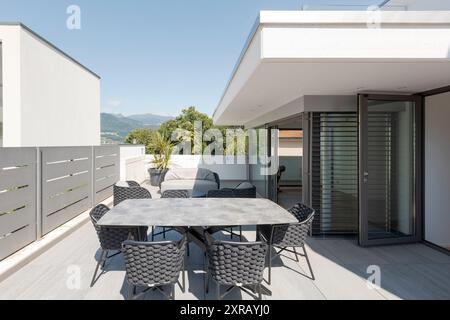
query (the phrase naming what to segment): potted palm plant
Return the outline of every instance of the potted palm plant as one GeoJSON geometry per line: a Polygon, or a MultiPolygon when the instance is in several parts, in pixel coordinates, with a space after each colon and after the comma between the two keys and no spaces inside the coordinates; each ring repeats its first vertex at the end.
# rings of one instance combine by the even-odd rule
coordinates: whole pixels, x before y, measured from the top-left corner
{"type": "Polygon", "coordinates": [[[151,146],[154,151],[154,158],[152,162],[151,161],[152,166],[149,170],[150,178],[150,182],[152,186],[159,186],[162,178],[168,170],[169,164],[171,158],[173,146],[171,142],[158,132],[152,139],[151,146]]]}

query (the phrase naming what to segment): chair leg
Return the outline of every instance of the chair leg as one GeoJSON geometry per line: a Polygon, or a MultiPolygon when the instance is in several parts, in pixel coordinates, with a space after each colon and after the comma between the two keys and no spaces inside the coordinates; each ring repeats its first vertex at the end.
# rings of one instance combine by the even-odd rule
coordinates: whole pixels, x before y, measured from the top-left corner
{"type": "Polygon", "coordinates": [[[230,230],[231,234],[230,232],[230,239],[233,240],[233,229],[231,226],[230,230]]]}
{"type": "Polygon", "coordinates": [[[268,284],[271,285],[272,271],[272,254],[273,250],[272,246],[269,246],[269,259],[268,276],[268,284]]]}
{"type": "Polygon", "coordinates": [[[155,229],[152,225],[152,242],[154,242],[154,237],[155,229]]]}
{"type": "Polygon", "coordinates": [[[128,286],[128,293],[127,300],[133,300],[134,296],[135,296],[136,288],[134,285],[130,284],[128,286]]]}
{"type": "Polygon", "coordinates": [[[239,227],[240,233],[240,240],[241,242],[243,237],[242,226],[239,227]]]}
{"type": "Polygon", "coordinates": [[[209,285],[210,279],[208,271],[207,263],[207,259],[205,254],[204,259],[204,281],[205,293],[208,294],[209,292],[209,285]]]}
{"type": "Polygon", "coordinates": [[[215,300],[221,300],[220,291],[220,287],[219,283],[216,283],[216,295],[217,299],[215,300]]]}
{"type": "Polygon", "coordinates": [[[185,261],[183,265],[182,276],[182,292],[185,293],[186,291],[186,264],[185,261]]]}
{"type": "Polygon", "coordinates": [[[103,269],[105,266],[107,260],[108,254],[108,250],[105,250],[104,253],[104,258],[101,259],[103,260],[101,268],[103,269]]]}
{"type": "Polygon", "coordinates": [[[100,266],[104,267],[104,264],[106,260],[107,252],[102,250],[101,256],[99,261],[98,262],[94,273],[92,278],[90,287],[93,287],[97,279],[96,279],[98,271],[100,267],[100,266]]]}
{"type": "Polygon", "coordinates": [[[208,273],[207,272],[204,276],[205,286],[205,293],[208,294],[209,292],[209,286],[210,278],[208,273]]]}
{"type": "Polygon", "coordinates": [[[262,300],[262,289],[261,284],[258,284],[257,288],[258,294],[258,300],[262,300]]]}
{"type": "Polygon", "coordinates": [[[189,258],[190,254],[190,244],[188,241],[187,246],[187,255],[189,258]]]}
{"type": "Polygon", "coordinates": [[[166,239],[166,229],[167,228],[163,227],[163,239],[166,239]]]}
{"type": "Polygon", "coordinates": [[[311,274],[311,278],[314,282],[315,278],[315,275],[314,275],[312,267],[305,247],[303,244],[303,249],[305,257],[307,261],[308,266],[311,274]]]}
{"type": "Polygon", "coordinates": [[[300,262],[298,255],[298,254],[295,247],[293,247],[293,249],[295,256],[297,262],[300,262]]]}

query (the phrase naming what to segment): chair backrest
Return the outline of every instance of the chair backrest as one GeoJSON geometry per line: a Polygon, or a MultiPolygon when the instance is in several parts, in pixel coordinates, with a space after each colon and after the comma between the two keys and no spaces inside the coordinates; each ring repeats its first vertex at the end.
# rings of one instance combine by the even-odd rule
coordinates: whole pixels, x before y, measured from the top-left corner
{"type": "Polygon", "coordinates": [[[185,235],[180,241],[148,242],[124,241],[122,251],[124,256],[126,269],[127,279],[129,283],[138,286],[159,285],[174,284],[178,282],[179,275],[183,268],[184,262],[187,239],[185,235]]]}
{"type": "Polygon", "coordinates": [[[282,174],[286,171],[286,167],[283,165],[281,166],[280,166],[278,171],[277,174],[277,182],[279,183],[281,180],[282,174]]]}
{"type": "Polygon", "coordinates": [[[100,204],[99,204],[91,210],[90,214],[91,222],[96,226],[98,221],[110,210],[106,205],[100,204]]]}
{"type": "Polygon", "coordinates": [[[207,194],[207,198],[234,198],[234,193],[232,189],[220,189],[218,190],[209,190],[207,194]]]}
{"type": "Polygon", "coordinates": [[[118,184],[116,184],[113,189],[114,199],[114,206],[116,206],[122,202],[129,199],[151,199],[152,197],[149,191],[146,189],[139,186],[135,187],[125,187],[118,184]]]}
{"type": "Polygon", "coordinates": [[[315,213],[313,209],[308,207],[303,204],[299,203],[290,209],[288,211],[295,216],[299,223],[295,223],[287,225],[279,225],[273,227],[271,243],[276,244],[282,246],[291,247],[296,247],[303,246],[305,242],[312,225],[314,219],[315,213]]]}
{"type": "Polygon", "coordinates": [[[161,198],[189,198],[189,191],[187,190],[167,190],[163,192],[161,198]]]}
{"type": "Polygon", "coordinates": [[[243,182],[233,189],[234,197],[237,198],[256,198],[257,193],[256,188],[256,187],[248,182],[243,182]]]}
{"type": "Polygon", "coordinates": [[[129,180],[130,181],[118,181],[116,184],[117,186],[122,187],[140,187],[140,184],[138,182],[129,180]]]}
{"type": "Polygon", "coordinates": [[[148,227],[110,227],[100,226],[96,223],[110,210],[107,206],[100,204],[91,210],[90,215],[91,221],[97,233],[99,239],[100,245],[103,250],[121,250],[123,242],[129,239],[134,239],[138,240],[146,237],[148,227]]]}
{"type": "Polygon", "coordinates": [[[268,245],[263,242],[238,242],[214,241],[208,245],[207,249],[208,263],[208,268],[212,278],[218,283],[222,285],[249,285],[260,284],[263,280],[263,273],[265,266],[268,245]]]}

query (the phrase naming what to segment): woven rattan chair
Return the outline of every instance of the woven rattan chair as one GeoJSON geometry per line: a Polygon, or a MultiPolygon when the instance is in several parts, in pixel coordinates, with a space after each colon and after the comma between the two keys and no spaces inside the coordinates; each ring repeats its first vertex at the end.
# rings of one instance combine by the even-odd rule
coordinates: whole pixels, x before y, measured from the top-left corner
{"type": "Polygon", "coordinates": [[[135,182],[118,183],[113,187],[114,201],[114,206],[116,206],[122,202],[126,200],[133,199],[151,199],[152,197],[150,193],[147,189],[141,187],[135,182]]]}
{"type": "Polygon", "coordinates": [[[123,242],[129,239],[142,240],[146,240],[148,227],[110,227],[100,226],[96,223],[110,210],[106,205],[97,205],[90,213],[90,217],[98,236],[101,248],[101,256],[97,264],[91,283],[91,288],[104,272],[104,268],[107,260],[121,253],[122,245],[123,242]],[[102,270],[101,274],[97,277],[100,266],[102,270]],[[109,256],[110,251],[118,251],[115,253],[109,256]]]}
{"type": "Polygon", "coordinates": [[[126,181],[126,185],[127,183],[129,187],[140,187],[140,184],[138,182],[134,181],[126,181]]]}
{"type": "Polygon", "coordinates": [[[267,253],[267,244],[264,242],[235,242],[217,241],[210,235],[206,233],[205,235],[207,242],[207,256],[205,263],[206,278],[205,285],[205,292],[209,293],[209,283],[212,278],[216,284],[216,296],[218,300],[222,299],[234,289],[238,288],[247,293],[258,300],[262,300],[262,287],[263,275],[267,253]],[[221,289],[222,285],[229,288],[221,295],[221,289]],[[253,292],[257,293],[256,297],[253,292]]]}
{"type": "MultiPolygon", "coordinates": [[[[234,193],[232,189],[221,189],[217,190],[212,190],[208,191],[207,196],[207,198],[234,198],[234,193]]],[[[231,234],[230,235],[230,236],[232,240],[234,235],[235,235],[239,237],[242,241],[242,229],[241,227],[239,228],[240,232],[239,236],[233,232],[233,227],[228,226],[224,226],[222,227],[212,227],[207,229],[207,232],[211,234],[218,233],[216,232],[224,231],[231,234]]]]}
{"type": "Polygon", "coordinates": [[[312,209],[302,204],[298,204],[289,210],[290,213],[294,215],[299,222],[287,225],[263,226],[259,226],[258,231],[259,235],[263,235],[268,240],[269,246],[269,274],[268,283],[271,284],[272,261],[284,251],[286,251],[294,254],[298,263],[299,261],[299,256],[305,257],[309,268],[312,280],[315,280],[315,278],[305,246],[305,242],[310,231],[314,219],[315,211],[312,209]],[[303,254],[297,253],[296,248],[303,248],[303,254]],[[280,249],[280,251],[276,252],[276,248],[280,249]],[[293,248],[293,250],[288,250],[288,248],[293,248]]]}
{"type": "Polygon", "coordinates": [[[126,270],[126,278],[129,285],[129,290],[128,299],[136,299],[145,294],[148,290],[153,289],[158,290],[169,299],[175,300],[175,284],[179,284],[183,292],[185,292],[185,273],[184,269],[185,263],[185,253],[187,239],[185,233],[180,241],[149,242],[124,241],[122,250],[124,255],[126,270]],[[163,290],[163,286],[172,286],[172,291],[169,295],[163,290]],[[181,272],[182,274],[182,283],[180,284],[178,280],[181,272]],[[145,289],[139,293],[136,292],[139,287],[145,289]]]}
{"type": "MultiPolygon", "coordinates": [[[[187,190],[166,190],[168,191],[164,191],[161,197],[161,198],[165,199],[172,198],[177,198],[182,199],[189,198],[189,191],[187,190]]],[[[170,228],[164,227],[162,232],[157,233],[153,232],[155,231],[154,227],[152,227],[152,241],[154,241],[154,238],[162,234],[164,239],[166,239],[166,233],[172,230],[174,230],[174,228],[170,228]]],[[[182,232],[182,230],[176,229],[180,232],[182,232]]]]}
{"type": "Polygon", "coordinates": [[[232,189],[225,189],[228,190],[232,190],[233,192],[233,196],[236,198],[256,198],[257,194],[257,192],[256,187],[247,182],[243,182],[240,184],[232,189]],[[248,183],[249,187],[246,187],[242,188],[243,185],[248,183]]]}

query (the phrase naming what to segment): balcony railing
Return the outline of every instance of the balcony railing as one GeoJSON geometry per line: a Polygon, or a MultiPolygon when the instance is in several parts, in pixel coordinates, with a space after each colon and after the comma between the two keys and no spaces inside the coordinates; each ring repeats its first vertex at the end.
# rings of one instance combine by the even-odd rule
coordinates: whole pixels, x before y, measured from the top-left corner
{"type": "Polygon", "coordinates": [[[113,186],[119,179],[120,173],[120,153],[119,146],[99,146],[97,147],[61,147],[39,148],[0,148],[0,260],[14,253],[104,200],[112,196],[113,186]]]}

